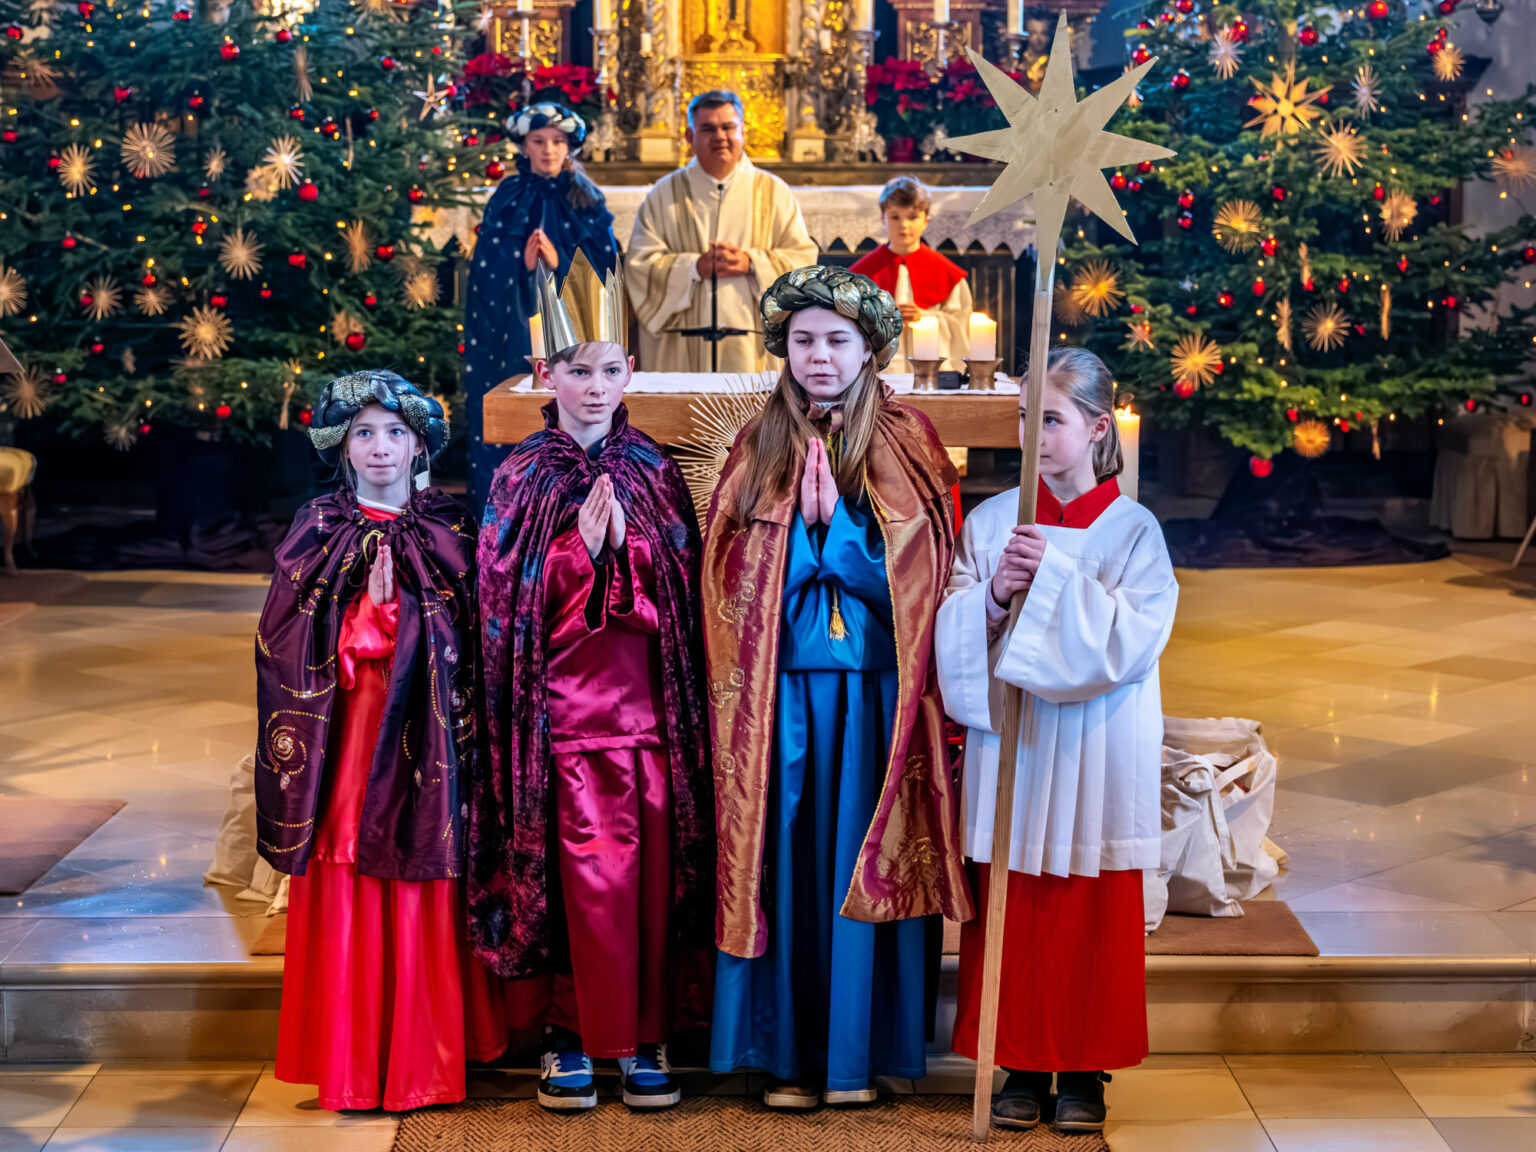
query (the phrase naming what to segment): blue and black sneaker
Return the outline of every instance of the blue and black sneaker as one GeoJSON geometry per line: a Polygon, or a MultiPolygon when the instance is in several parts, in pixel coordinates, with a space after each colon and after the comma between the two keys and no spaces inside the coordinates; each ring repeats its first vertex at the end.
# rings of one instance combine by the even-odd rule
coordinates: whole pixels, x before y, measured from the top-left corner
{"type": "Polygon", "coordinates": [[[546,1030],[544,1050],[541,1060],[541,1075],[537,1097],[539,1104],[547,1109],[559,1111],[584,1110],[596,1106],[597,1096],[592,1061],[582,1050],[580,1038],[569,1030],[552,1026],[546,1030]]]}
{"type": "Polygon", "coordinates": [[[635,1056],[620,1058],[618,1062],[623,1079],[623,1102],[632,1109],[643,1110],[666,1108],[678,1104],[681,1098],[681,1091],[672,1074],[665,1043],[639,1044],[635,1056]]]}

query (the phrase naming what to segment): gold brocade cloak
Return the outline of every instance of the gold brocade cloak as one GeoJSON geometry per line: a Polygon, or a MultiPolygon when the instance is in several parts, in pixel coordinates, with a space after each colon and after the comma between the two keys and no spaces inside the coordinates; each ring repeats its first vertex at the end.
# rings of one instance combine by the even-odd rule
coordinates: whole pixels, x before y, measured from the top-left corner
{"type": "MultiPolygon", "coordinates": [[[[954,546],[953,488],[957,475],[926,416],[885,398],[867,458],[867,490],[884,538],[901,685],[884,782],[841,912],[852,919],[877,923],[939,913],[961,922],[975,915],[963,868],[958,788],[950,767],[932,646],[935,617],[948,577],[954,546]]],[[[761,887],[783,585],[798,476],[785,499],[745,527],[734,517],[741,443],[755,425],[747,425],[726,463],[708,518],[702,573],[706,662],[709,684],[718,838],[716,938],[720,950],[739,957],[759,957],[768,946],[761,887]]]]}

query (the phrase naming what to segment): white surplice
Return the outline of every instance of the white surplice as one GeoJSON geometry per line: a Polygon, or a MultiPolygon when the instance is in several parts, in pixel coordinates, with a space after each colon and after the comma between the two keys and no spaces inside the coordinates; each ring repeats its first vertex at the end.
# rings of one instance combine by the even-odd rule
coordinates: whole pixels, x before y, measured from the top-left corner
{"type": "MultiPolygon", "coordinates": [[[[758,306],[761,296],[781,274],[816,262],[819,251],[807,232],[801,210],[786,182],[743,158],[729,176],[719,183],[694,160],[656,183],[640,206],[625,257],[625,272],[631,301],[641,325],[640,365],[647,371],[698,372],[710,371],[710,347],[702,338],[673,335],[669,330],[710,325],[711,284],[698,276],[697,262],[713,238],[747,250],[752,266],[746,275],[718,279],[718,325],[751,331],[761,328],[758,306]]],[[[779,366],[765,351],[761,334],[729,337],[718,346],[720,372],[757,372],[779,366]]]]}
{"type": "Polygon", "coordinates": [[[1102,872],[1159,866],[1162,712],[1157,663],[1172,629],[1179,590],[1160,527],[1150,511],[1121,494],[1085,528],[1040,525],[1048,544],[1015,630],[989,623],[987,604],[991,577],[1017,519],[1017,488],[983,502],[964,522],[946,598],[939,611],[936,632],[937,670],[947,713],[968,728],[962,791],[967,854],[977,861],[991,862],[1004,683],[1016,684],[1033,696],[1032,725],[1020,737],[1009,868],[1028,874],[1095,876],[1102,872]]]}

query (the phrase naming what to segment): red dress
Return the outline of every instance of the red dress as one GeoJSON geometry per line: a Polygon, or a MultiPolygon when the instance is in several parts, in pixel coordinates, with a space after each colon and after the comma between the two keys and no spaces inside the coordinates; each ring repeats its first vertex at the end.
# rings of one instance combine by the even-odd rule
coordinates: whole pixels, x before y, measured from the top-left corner
{"type": "MultiPolygon", "coordinates": [[[[381,722],[398,619],[398,603],[379,608],[365,592],[348,609],[338,643],[338,682],[315,845],[304,875],[292,877],[276,1070],[278,1080],[318,1086],[321,1108],[402,1110],[465,1099],[465,1059],[491,1060],[506,1048],[506,1028],[494,996],[494,980],[468,953],[461,880],[413,882],[380,879],[359,874],[355,863],[360,817],[381,722]]],[[[364,506],[368,518],[386,521],[394,516],[364,506]]]]}

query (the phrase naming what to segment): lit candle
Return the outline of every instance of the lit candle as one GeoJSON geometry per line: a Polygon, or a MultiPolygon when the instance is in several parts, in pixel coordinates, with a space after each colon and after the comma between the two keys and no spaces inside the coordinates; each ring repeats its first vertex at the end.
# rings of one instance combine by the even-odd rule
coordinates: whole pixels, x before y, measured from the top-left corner
{"type": "Polygon", "coordinates": [[[820,51],[824,54],[831,54],[833,47],[833,36],[830,29],[824,28],[820,30],[818,39],[819,41],[820,51]]]}
{"type": "Polygon", "coordinates": [[[1021,0],[1008,0],[1007,9],[1007,18],[1006,31],[1023,34],[1024,30],[1023,4],[1021,0]]]}
{"type": "Polygon", "coordinates": [[[530,319],[530,332],[532,355],[535,359],[546,359],[546,354],[542,326],[542,314],[534,314],[530,319]]]}
{"type": "Polygon", "coordinates": [[[947,23],[949,19],[949,5],[948,0],[934,0],[933,11],[933,18],[935,23],[947,23]]]}
{"type": "Polygon", "coordinates": [[[608,0],[594,0],[593,11],[593,31],[598,32],[604,32],[610,29],[612,21],[612,15],[608,0]]]}
{"type": "Polygon", "coordinates": [[[647,31],[642,31],[640,37],[640,52],[642,56],[651,56],[653,47],[653,34],[647,31]]]}
{"type": "Polygon", "coordinates": [[[938,318],[934,316],[924,316],[912,324],[913,348],[912,359],[917,360],[936,360],[940,359],[938,318]]]}
{"type": "Polygon", "coordinates": [[[517,0],[516,10],[521,14],[531,14],[534,10],[534,5],[533,0],[517,0]]]}
{"type": "Polygon", "coordinates": [[[1114,414],[1119,435],[1124,466],[1118,480],[1120,491],[1133,500],[1138,500],[1139,474],[1139,433],[1140,415],[1127,408],[1116,409],[1114,414]]]}
{"type": "Polygon", "coordinates": [[[969,320],[969,358],[974,361],[996,360],[997,338],[997,323],[984,313],[971,312],[969,320]]]}
{"type": "Polygon", "coordinates": [[[873,0],[854,0],[854,19],[853,30],[869,31],[872,27],[873,13],[873,0]]]}

